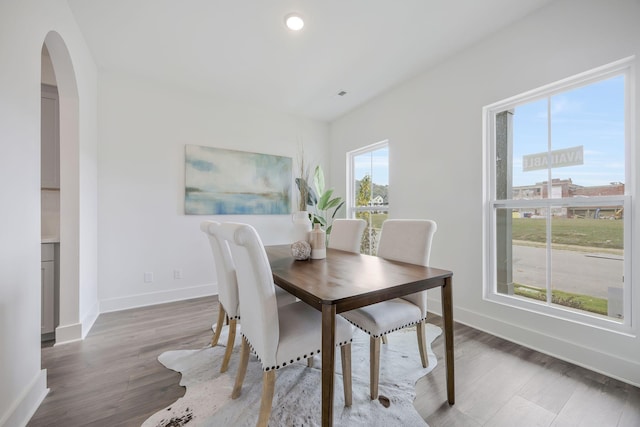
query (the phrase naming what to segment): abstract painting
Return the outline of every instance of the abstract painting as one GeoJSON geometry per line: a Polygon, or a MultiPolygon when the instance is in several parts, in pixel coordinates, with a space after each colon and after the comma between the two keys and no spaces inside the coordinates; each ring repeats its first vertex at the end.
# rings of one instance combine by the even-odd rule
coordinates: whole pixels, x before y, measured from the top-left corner
{"type": "Polygon", "coordinates": [[[237,214],[268,215],[291,214],[292,159],[287,157],[192,145],[185,145],[185,214],[232,215],[237,214]]]}

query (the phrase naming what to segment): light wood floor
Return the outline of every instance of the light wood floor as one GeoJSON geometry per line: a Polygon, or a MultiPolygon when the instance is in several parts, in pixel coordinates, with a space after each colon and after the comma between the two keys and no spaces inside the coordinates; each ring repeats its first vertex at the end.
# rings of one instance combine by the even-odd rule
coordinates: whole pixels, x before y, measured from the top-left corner
{"type": "MultiPolygon", "coordinates": [[[[48,385],[51,390],[28,426],[139,426],[146,418],[184,395],[184,388],[178,386],[180,375],[165,368],[155,358],[165,350],[202,348],[208,344],[212,336],[211,325],[217,317],[217,303],[215,297],[210,297],[101,315],[85,341],[55,347],[42,346],[42,366],[48,370],[48,385]]],[[[415,406],[431,427],[448,426],[559,426],[640,427],[640,389],[631,386],[462,325],[456,325],[455,334],[456,404],[451,407],[446,403],[446,394],[442,336],[435,340],[433,348],[438,357],[438,367],[418,382],[415,406]]],[[[440,325],[440,317],[432,316],[428,322],[440,325]]]]}

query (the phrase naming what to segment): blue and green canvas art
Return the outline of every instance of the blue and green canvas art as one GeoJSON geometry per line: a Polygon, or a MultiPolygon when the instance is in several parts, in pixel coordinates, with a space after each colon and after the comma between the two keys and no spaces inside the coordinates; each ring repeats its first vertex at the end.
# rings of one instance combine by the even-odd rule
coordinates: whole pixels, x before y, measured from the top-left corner
{"type": "Polygon", "coordinates": [[[240,214],[268,215],[291,214],[292,159],[287,157],[192,145],[185,145],[185,214],[234,215],[240,214]]]}

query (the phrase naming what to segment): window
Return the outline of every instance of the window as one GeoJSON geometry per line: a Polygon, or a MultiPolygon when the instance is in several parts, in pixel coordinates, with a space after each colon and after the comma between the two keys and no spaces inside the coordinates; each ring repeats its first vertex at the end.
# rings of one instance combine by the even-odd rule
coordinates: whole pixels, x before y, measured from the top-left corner
{"type": "Polygon", "coordinates": [[[630,182],[630,91],[631,61],[625,60],[489,106],[484,107],[486,168],[485,184],[485,299],[611,329],[624,330],[631,326],[631,213],[631,187],[624,184],[630,182]]]}
{"type": "Polygon", "coordinates": [[[377,242],[383,221],[388,217],[389,159],[388,141],[384,141],[347,153],[347,216],[353,218],[361,218],[367,220],[367,226],[365,230],[361,247],[361,253],[376,254],[377,242]]]}

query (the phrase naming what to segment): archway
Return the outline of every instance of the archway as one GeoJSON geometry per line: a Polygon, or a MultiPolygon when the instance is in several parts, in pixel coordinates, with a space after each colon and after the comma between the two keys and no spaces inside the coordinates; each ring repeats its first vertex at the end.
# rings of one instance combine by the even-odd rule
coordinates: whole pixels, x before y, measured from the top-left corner
{"type": "Polygon", "coordinates": [[[50,31],[43,42],[49,53],[55,74],[58,88],[59,110],[60,156],[60,273],[59,324],[56,330],[56,344],[82,339],[82,328],[80,323],[79,306],[80,282],[79,229],[79,100],[76,76],[68,49],[61,36],[56,31],[50,31]]]}

